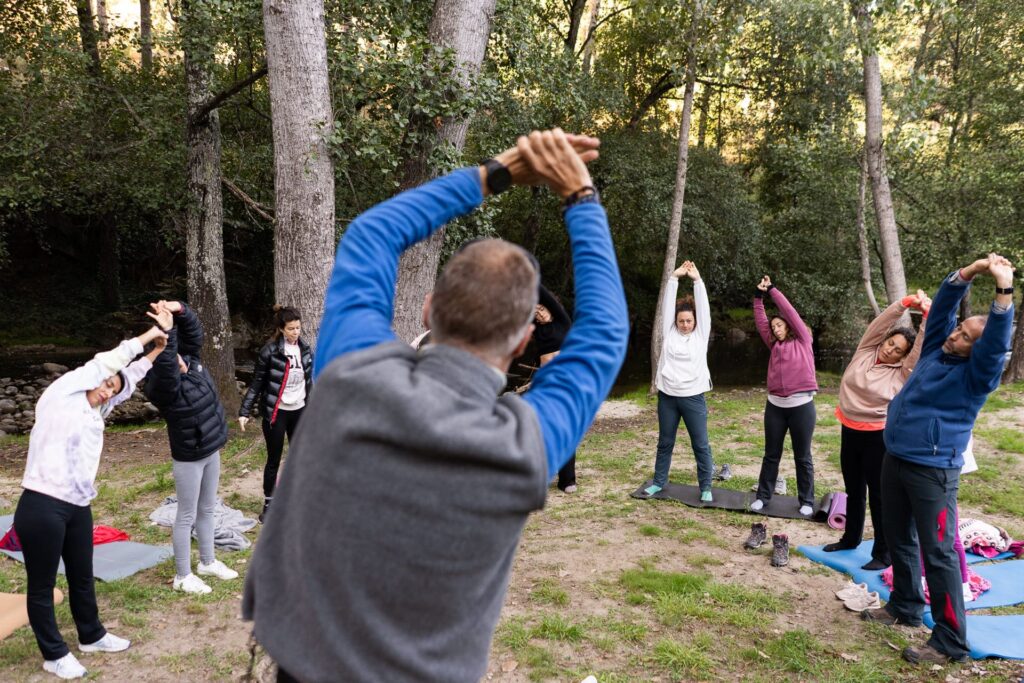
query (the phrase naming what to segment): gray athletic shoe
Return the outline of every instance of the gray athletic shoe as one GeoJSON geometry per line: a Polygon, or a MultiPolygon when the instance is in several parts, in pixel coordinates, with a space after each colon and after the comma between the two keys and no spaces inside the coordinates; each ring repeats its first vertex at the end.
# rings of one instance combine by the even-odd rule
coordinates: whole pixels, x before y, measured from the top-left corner
{"type": "Polygon", "coordinates": [[[776,482],[774,492],[775,495],[786,495],[787,491],[787,486],[785,477],[779,477],[776,482]]]}
{"type": "Polygon", "coordinates": [[[718,472],[714,475],[714,479],[722,481],[726,481],[732,478],[733,475],[730,468],[729,464],[723,464],[718,472]]]}
{"type": "Polygon", "coordinates": [[[788,536],[785,534],[777,534],[772,536],[773,548],[771,560],[771,565],[775,567],[781,567],[787,565],[789,561],[789,549],[788,536]]]}

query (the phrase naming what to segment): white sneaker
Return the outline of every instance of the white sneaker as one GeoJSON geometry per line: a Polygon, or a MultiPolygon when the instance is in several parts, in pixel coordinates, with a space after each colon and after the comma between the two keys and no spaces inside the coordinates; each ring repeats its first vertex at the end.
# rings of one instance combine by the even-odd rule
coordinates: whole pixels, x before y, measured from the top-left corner
{"type": "Polygon", "coordinates": [[[774,490],[774,495],[787,495],[787,486],[786,479],[782,477],[779,477],[776,482],[774,490]]]}
{"type": "Polygon", "coordinates": [[[87,674],[87,670],[81,664],[70,652],[58,660],[44,660],[43,669],[48,672],[55,674],[58,678],[65,679],[71,679],[82,678],[87,674]]]}
{"type": "Polygon", "coordinates": [[[79,649],[83,652],[120,652],[126,650],[130,645],[130,641],[112,634],[108,632],[102,639],[90,644],[80,644],[79,649]]]}
{"type": "Polygon", "coordinates": [[[201,575],[207,575],[214,576],[223,580],[228,580],[238,578],[238,572],[228,567],[222,562],[215,559],[212,563],[206,564],[199,562],[197,568],[197,573],[201,575]]]}
{"type": "Polygon", "coordinates": [[[175,576],[173,583],[174,590],[180,590],[187,593],[200,594],[207,594],[213,591],[207,584],[194,574],[190,573],[185,578],[175,576]]]}

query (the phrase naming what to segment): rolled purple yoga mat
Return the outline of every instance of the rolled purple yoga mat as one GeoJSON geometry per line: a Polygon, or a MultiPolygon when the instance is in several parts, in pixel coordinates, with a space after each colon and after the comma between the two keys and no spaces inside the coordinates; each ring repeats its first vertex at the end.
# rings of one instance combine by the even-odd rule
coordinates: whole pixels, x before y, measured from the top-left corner
{"type": "Polygon", "coordinates": [[[830,507],[829,508],[827,522],[830,527],[834,529],[844,529],[846,524],[846,518],[847,496],[846,492],[838,492],[833,494],[830,507]]]}

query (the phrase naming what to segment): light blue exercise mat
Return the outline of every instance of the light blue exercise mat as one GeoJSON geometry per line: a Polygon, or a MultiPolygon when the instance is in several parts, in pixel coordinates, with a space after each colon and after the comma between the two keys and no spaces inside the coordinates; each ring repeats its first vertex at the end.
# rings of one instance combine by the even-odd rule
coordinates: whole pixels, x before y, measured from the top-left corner
{"type": "MultiPolygon", "coordinates": [[[[1011,659],[1024,659],[1024,615],[967,615],[967,633],[973,659],[996,657],[1011,659]]],[[[1024,603],[1024,560],[994,561],[1013,555],[1005,553],[991,560],[967,552],[967,557],[973,571],[991,582],[992,588],[965,606],[969,611],[1002,606],[1009,606],[1024,603]]],[[[860,568],[871,559],[872,541],[865,541],[856,549],[826,553],[821,546],[799,546],[798,550],[809,559],[850,575],[855,582],[867,584],[868,590],[878,592],[881,599],[888,600],[890,589],[881,581],[881,570],[869,571],[860,568]]],[[[926,609],[923,616],[924,623],[929,627],[935,626],[930,611],[926,609]]]]}
{"type": "MultiPolygon", "coordinates": [[[[94,577],[107,582],[127,577],[158,564],[173,556],[172,546],[156,546],[130,541],[120,541],[94,546],[93,557],[94,577]]],[[[13,515],[0,516],[0,538],[4,535],[13,523],[13,515]]],[[[1,553],[19,562],[24,562],[23,554],[19,552],[0,550],[1,553]]],[[[60,574],[66,573],[62,560],[57,568],[60,574]]]]}

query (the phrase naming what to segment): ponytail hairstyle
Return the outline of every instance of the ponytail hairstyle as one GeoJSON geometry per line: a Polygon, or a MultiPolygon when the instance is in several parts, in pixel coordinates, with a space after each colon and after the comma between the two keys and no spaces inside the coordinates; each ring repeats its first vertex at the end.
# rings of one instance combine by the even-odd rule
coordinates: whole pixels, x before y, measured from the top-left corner
{"type": "Polygon", "coordinates": [[[275,304],[272,309],[274,313],[274,329],[271,338],[272,341],[278,341],[286,324],[297,320],[301,320],[301,316],[297,308],[275,304]]]}

